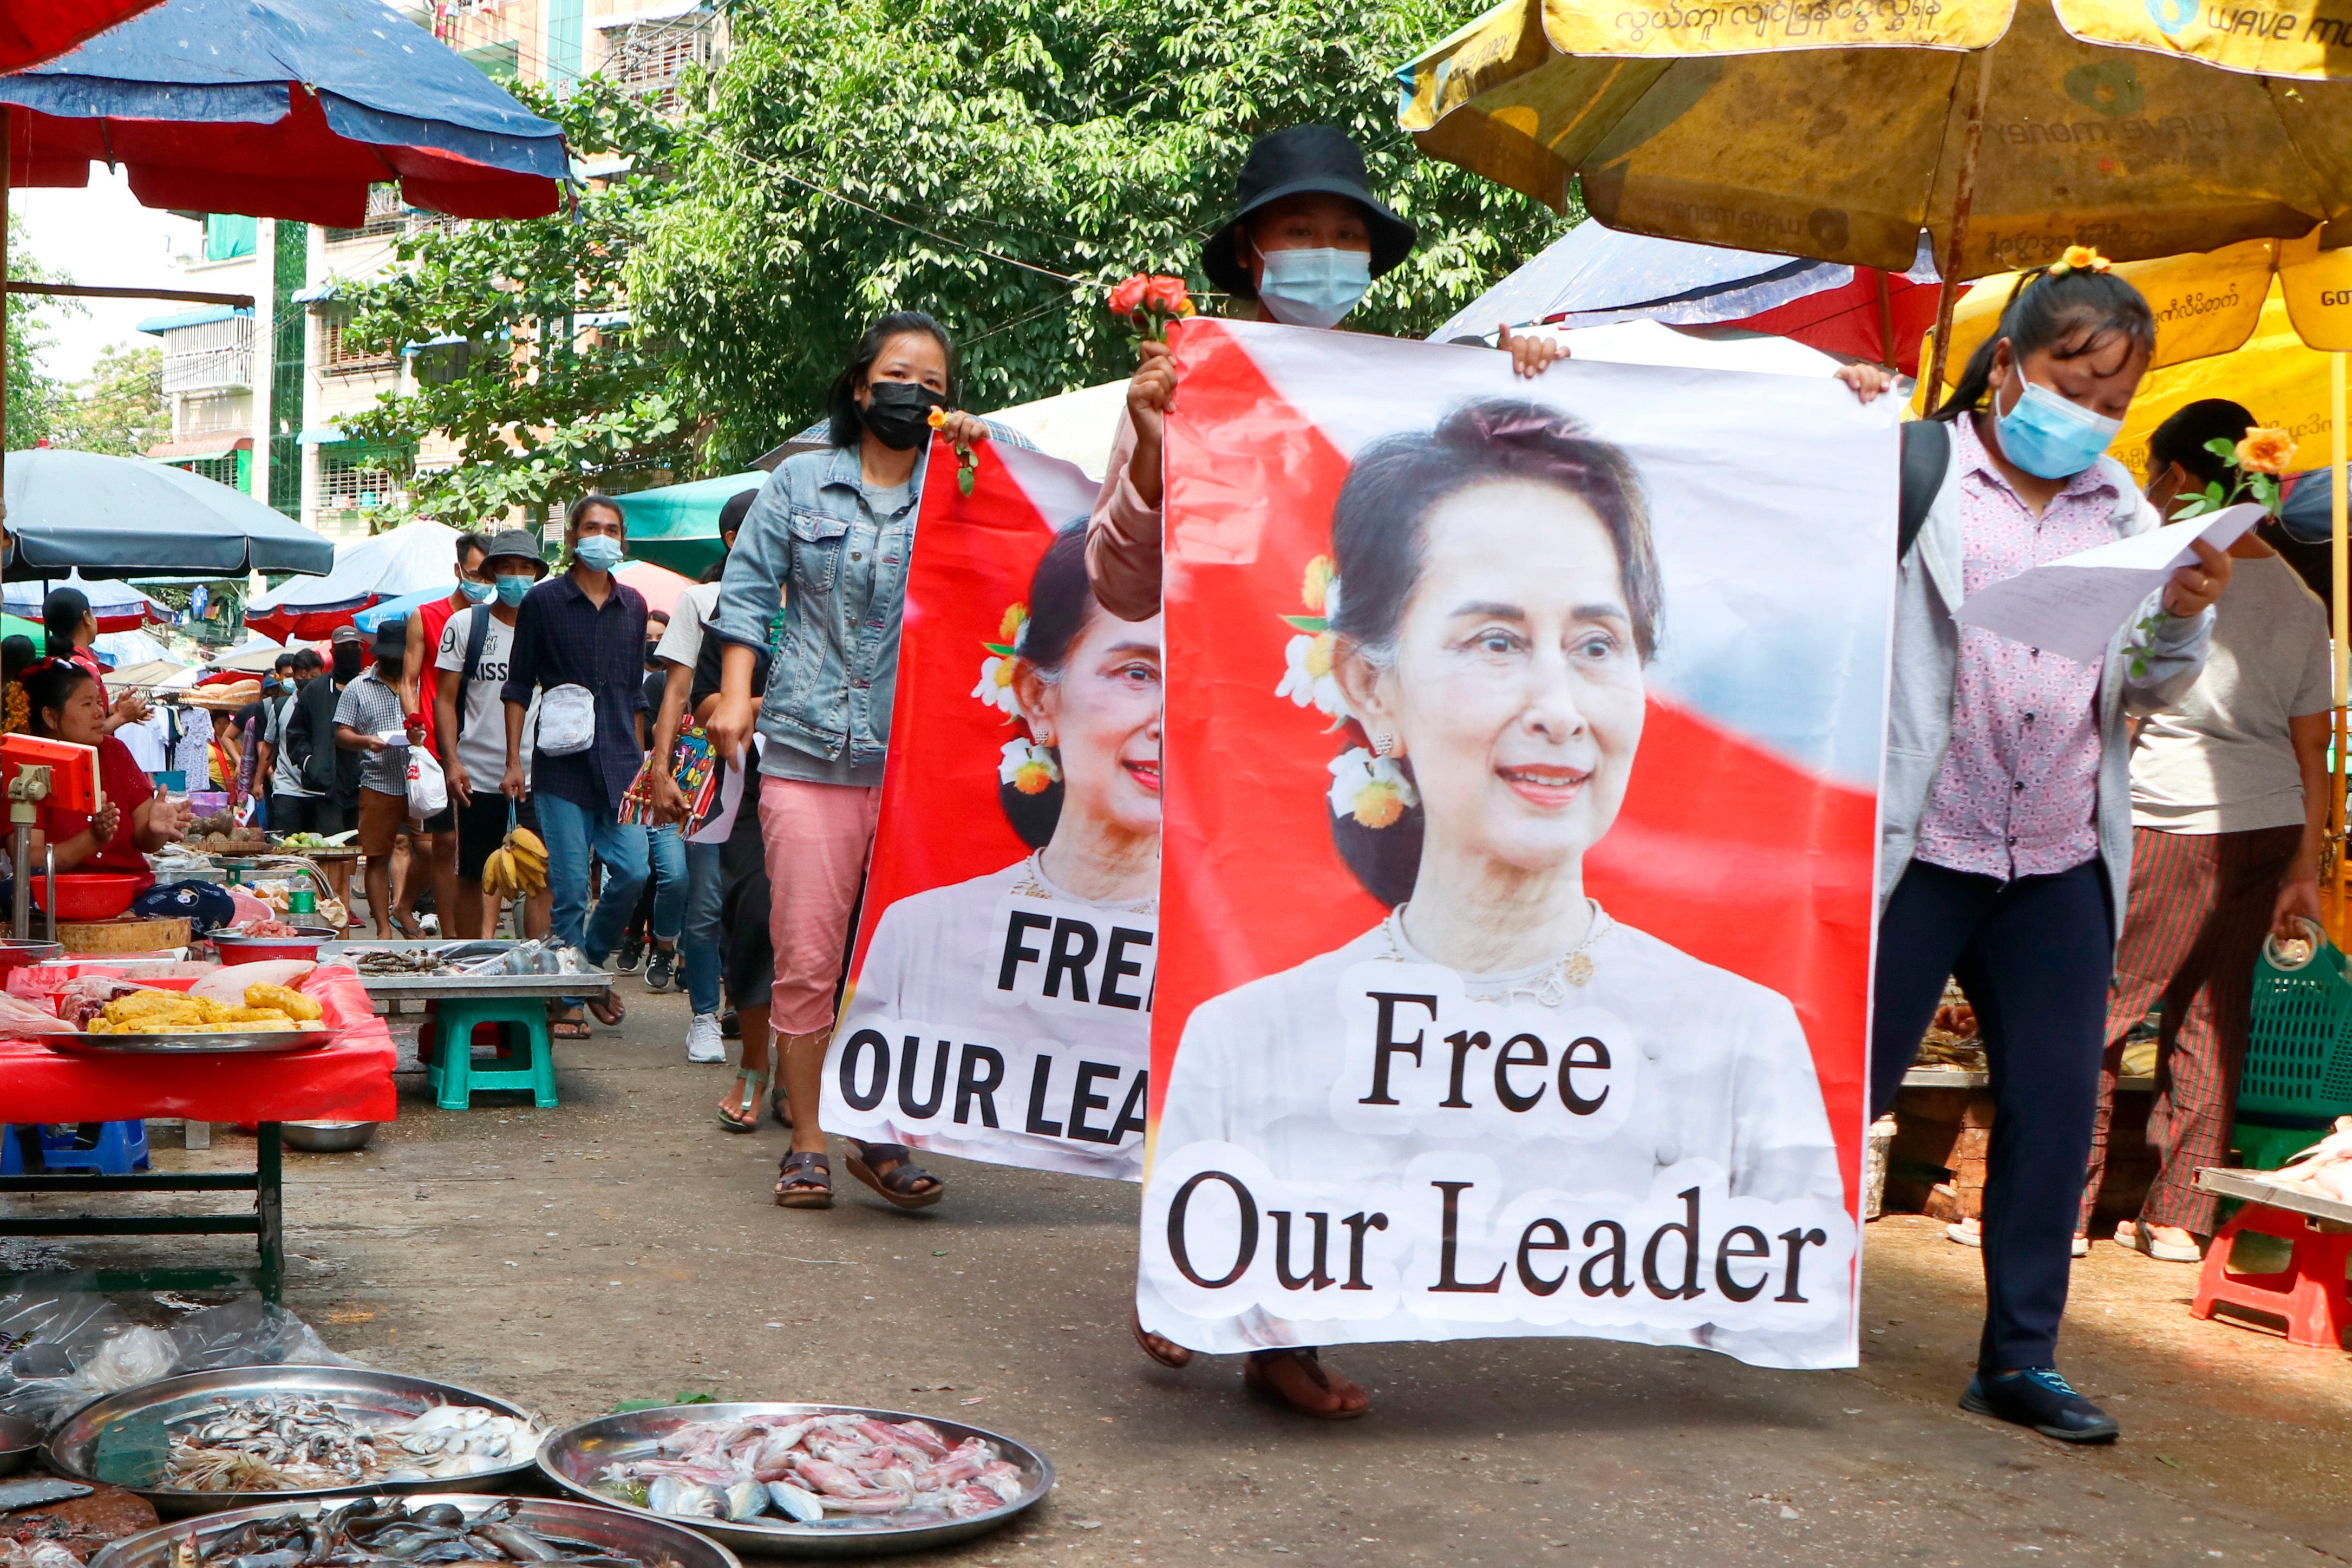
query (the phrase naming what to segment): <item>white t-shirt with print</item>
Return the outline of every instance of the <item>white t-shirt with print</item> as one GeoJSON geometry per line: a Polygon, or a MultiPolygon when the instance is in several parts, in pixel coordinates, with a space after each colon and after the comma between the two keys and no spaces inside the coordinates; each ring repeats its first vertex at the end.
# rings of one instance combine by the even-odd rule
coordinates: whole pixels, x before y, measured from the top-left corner
{"type": "MultiPolygon", "coordinates": [[[[475,615],[487,616],[489,624],[475,674],[467,685],[457,752],[475,790],[494,790],[504,774],[507,755],[505,704],[501,693],[508,678],[515,627],[501,622],[487,606],[460,611],[451,616],[445,628],[435,662],[445,681],[453,682],[464,667],[475,615]]],[[[525,719],[520,756],[528,783],[533,755],[539,701],[536,692],[525,719]]]]}

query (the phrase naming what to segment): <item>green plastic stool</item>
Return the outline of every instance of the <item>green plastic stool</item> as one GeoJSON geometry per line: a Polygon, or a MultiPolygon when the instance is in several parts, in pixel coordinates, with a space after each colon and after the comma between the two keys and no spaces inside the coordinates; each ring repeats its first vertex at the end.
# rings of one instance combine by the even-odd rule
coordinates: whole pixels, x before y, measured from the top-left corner
{"type": "Polygon", "coordinates": [[[539,1000],[465,999],[442,999],[433,1004],[433,1047],[427,1059],[428,1080],[441,1110],[469,1110],[472,1093],[488,1089],[529,1089],[540,1109],[558,1106],[545,1002],[539,1000]],[[497,1027],[501,1059],[513,1065],[477,1066],[473,1059],[473,1037],[477,1026],[486,1023],[497,1027]]]}

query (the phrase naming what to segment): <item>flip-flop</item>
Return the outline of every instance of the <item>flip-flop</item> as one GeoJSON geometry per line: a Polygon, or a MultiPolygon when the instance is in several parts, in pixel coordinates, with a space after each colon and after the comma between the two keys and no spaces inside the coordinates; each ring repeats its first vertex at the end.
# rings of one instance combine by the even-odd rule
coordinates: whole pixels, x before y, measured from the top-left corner
{"type": "Polygon", "coordinates": [[[896,1207],[911,1210],[932,1206],[945,1195],[946,1183],[913,1163],[910,1151],[902,1146],[879,1143],[852,1144],[847,1163],[851,1173],[896,1207]],[[933,1184],[925,1192],[908,1191],[915,1184],[928,1181],[933,1184]],[[877,1173],[873,1165],[882,1163],[892,1165],[888,1173],[877,1173]]]}
{"type": "Polygon", "coordinates": [[[591,1038],[592,1035],[587,1023],[581,1018],[553,1020],[550,1026],[551,1037],[555,1039],[583,1040],[591,1038]]]}
{"type": "Polygon", "coordinates": [[[799,1209],[824,1209],[831,1207],[833,1200],[828,1157],[822,1152],[798,1151],[788,1153],[781,1164],[774,1199],[776,1206],[799,1209]]]}
{"type": "Polygon", "coordinates": [[[598,1022],[608,1027],[618,1027],[626,1022],[627,1012],[625,1005],[617,995],[609,995],[603,999],[592,998],[586,1002],[587,1010],[598,1022]],[[606,1007],[611,1010],[607,1016],[606,1007]]]}
{"type": "Polygon", "coordinates": [[[1130,1328],[1137,1343],[1150,1358],[1161,1366],[1175,1370],[1187,1368],[1193,1358],[1193,1352],[1186,1347],[1169,1344],[1167,1352],[1154,1346],[1152,1336],[1140,1324],[1139,1314],[1130,1309],[1130,1328]]]}
{"type": "Polygon", "coordinates": [[[1249,1393],[1272,1402],[1295,1414],[1311,1418],[1332,1421],[1353,1420],[1369,1414],[1370,1405],[1356,1409],[1313,1410],[1300,1406],[1289,1399],[1265,1374],[1261,1363],[1276,1355],[1296,1357],[1309,1368],[1314,1379],[1328,1389],[1329,1380],[1319,1365],[1319,1353],[1310,1347],[1273,1352],[1269,1355],[1251,1354],[1244,1363],[1244,1384],[1249,1393]]]}
{"type": "Polygon", "coordinates": [[[737,1093],[730,1095],[730,1101],[740,1101],[721,1106],[717,1112],[720,1124],[730,1132],[748,1133],[758,1130],[761,1092],[771,1075],[765,1071],[738,1070],[737,1093]]]}

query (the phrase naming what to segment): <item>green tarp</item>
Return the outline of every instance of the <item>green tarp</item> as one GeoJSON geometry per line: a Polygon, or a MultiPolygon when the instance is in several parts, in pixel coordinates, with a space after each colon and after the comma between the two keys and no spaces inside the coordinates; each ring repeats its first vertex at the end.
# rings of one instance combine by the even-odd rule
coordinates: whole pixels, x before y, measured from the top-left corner
{"type": "Polygon", "coordinates": [[[617,497],[627,521],[627,554],[695,579],[721,556],[717,519],[726,501],[740,492],[764,485],[769,476],[757,470],[629,493],[617,497]]]}

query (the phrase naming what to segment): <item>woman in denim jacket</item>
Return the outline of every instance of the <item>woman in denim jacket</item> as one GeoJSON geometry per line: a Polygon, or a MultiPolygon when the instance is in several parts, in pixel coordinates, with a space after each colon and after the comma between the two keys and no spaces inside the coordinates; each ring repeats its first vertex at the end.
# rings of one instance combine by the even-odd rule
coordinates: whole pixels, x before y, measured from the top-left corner
{"type": "MultiPolygon", "coordinates": [[[[998,431],[965,414],[946,414],[957,392],[954,353],[947,334],[929,314],[898,311],[866,331],[831,392],[829,447],[786,458],[763,487],[744,521],[723,577],[713,628],[726,643],[722,692],[708,729],[719,754],[736,757],[758,731],[761,820],[769,878],[775,966],[772,1014],[792,1116],[792,1146],[776,1184],[776,1203],[799,1209],[831,1206],[830,1172],[819,1115],[820,1086],[853,912],[874,837],[889,733],[908,563],[920,499],[934,410],[945,414],[944,434],[960,445],[998,431]],[[773,654],[764,700],[751,689],[759,650],[773,654]]],[[[894,1205],[912,1208],[938,1203],[945,1184],[916,1165],[903,1146],[851,1142],[851,1172],[894,1205]]]]}

